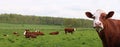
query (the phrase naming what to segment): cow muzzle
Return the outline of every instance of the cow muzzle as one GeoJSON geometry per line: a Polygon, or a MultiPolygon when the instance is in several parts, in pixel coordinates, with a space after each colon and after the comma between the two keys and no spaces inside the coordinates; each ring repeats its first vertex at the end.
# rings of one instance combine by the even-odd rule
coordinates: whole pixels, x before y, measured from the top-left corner
{"type": "Polygon", "coordinates": [[[103,28],[99,26],[94,26],[96,27],[93,27],[97,32],[101,32],[99,31],[103,30],[103,28]]]}

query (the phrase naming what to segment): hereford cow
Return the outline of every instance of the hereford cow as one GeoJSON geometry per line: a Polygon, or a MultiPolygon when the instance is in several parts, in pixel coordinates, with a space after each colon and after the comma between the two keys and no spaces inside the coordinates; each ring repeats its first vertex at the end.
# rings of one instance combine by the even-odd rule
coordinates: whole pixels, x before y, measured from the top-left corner
{"type": "Polygon", "coordinates": [[[75,30],[75,28],[65,28],[64,30],[66,35],[68,33],[74,34],[73,33],[75,30]]]}
{"type": "Polygon", "coordinates": [[[58,35],[60,33],[57,31],[55,32],[48,33],[51,35],[58,35]]]}
{"type": "Polygon", "coordinates": [[[99,36],[102,41],[103,45],[103,47],[120,47],[120,20],[112,19],[111,20],[112,15],[113,17],[114,11],[109,11],[111,12],[106,13],[102,10],[98,9],[93,15],[91,12],[87,12],[85,13],[87,17],[94,19],[93,20],[93,26],[96,30],[99,36]]]}
{"type": "Polygon", "coordinates": [[[30,31],[29,29],[25,29],[24,36],[27,38],[36,38],[38,36],[33,33],[31,32],[30,31]]]}

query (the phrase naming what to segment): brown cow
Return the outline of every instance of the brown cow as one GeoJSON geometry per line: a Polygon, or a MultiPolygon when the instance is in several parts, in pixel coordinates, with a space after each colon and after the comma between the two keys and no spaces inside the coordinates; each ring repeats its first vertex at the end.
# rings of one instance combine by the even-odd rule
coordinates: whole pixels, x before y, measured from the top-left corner
{"type": "Polygon", "coordinates": [[[66,35],[68,33],[74,34],[72,33],[77,29],[73,28],[65,28],[64,30],[66,35]]]}
{"type": "Polygon", "coordinates": [[[39,31],[34,32],[30,32],[27,28],[24,33],[25,37],[28,38],[35,38],[40,35],[44,35],[44,33],[39,31]]]}
{"type": "Polygon", "coordinates": [[[13,34],[18,34],[18,32],[13,32],[13,34]]]}
{"type": "Polygon", "coordinates": [[[25,29],[24,36],[27,38],[36,38],[38,36],[33,33],[31,32],[30,31],[29,29],[25,29]]]}
{"type": "Polygon", "coordinates": [[[102,41],[103,45],[103,47],[120,47],[120,20],[112,19],[111,20],[112,15],[113,17],[114,11],[107,12],[109,13],[107,14],[102,10],[98,9],[93,15],[91,12],[87,12],[84,14],[88,15],[86,16],[93,19],[93,26],[96,30],[99,36],[102,41]]]}
{"type": "Polygon", "coordinates": [[[19,33],[17,32],[13,32],[14,35],[19,36],[19,33]]]}
{"type": "Polygon", "coordinates": [[[55,32],[51,32],[48,34],[53,35],[58,35],[60,33],[57,31],[55,32]]]}

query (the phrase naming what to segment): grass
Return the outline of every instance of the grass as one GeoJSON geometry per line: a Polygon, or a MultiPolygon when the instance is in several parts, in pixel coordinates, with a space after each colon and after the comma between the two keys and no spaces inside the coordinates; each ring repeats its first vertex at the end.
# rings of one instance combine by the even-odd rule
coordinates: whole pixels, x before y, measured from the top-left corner
{"type": "Polygon", "coordinates": [[[65,29],[61,26],[57,26],[53,25],[52,26],[48,25],[38,25],[22,24],[10,24],[0,23],[0,47],[102,47],[102,45],[101,41],[98,36],[94,29],[90,28],[78,28],[77,31],[74,32],[74,34],[67,34],[67,35],[65,34],[63,29],[65,29]],[[43,36],[38,36],[37,38],[33,39],[28,39],[24,37],[23,33],[25,28],[32,30],[30,31],[35,31],[37,29],[45,33],[45,35],[43,36]],[[54,31],[58,31],[61,33],[58,35],[48,35],[50,34],[48,33],[54,31]],[[21,35],[20,36],[16,36],[12,34],[13,32],[17,32],[21,35]],[[9,36],[3,36],[3,34],[7,34],[9,36]]]}

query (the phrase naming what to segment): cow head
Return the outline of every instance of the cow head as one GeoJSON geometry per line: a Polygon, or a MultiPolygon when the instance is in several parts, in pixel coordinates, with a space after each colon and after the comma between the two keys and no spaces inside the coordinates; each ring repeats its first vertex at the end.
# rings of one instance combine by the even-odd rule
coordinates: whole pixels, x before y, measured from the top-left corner
{"type": "Polygon", "coordinates": [[[24,33],[22,34],[26,35],[26,32],[30,32],[30,30],[29,29],[25,29],[24,33]]]}
{"type": "Polygon", "coordinates": [[[93,20],[93,26],[97,31],[101,31],[103,28],[104,30],[103,21],[107,20],[107,19],[112,17],[114,13],[114,11],[107,12],[109,13],[107,14],[102,10],[98,9],[93,15],[91,12],[87,12],[85,13],[88,18],[92,18],[93,20]]]}

